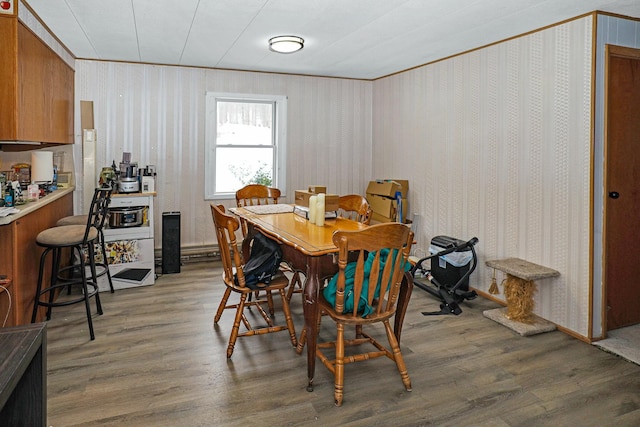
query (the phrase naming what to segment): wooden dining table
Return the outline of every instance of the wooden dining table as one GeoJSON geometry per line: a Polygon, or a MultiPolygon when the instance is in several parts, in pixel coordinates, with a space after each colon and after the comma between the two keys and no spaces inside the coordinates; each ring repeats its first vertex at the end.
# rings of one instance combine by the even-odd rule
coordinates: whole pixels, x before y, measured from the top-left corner
{"type": "MultiPolygon", "coordinates": [[[[245,257],[249,253],[248,246],[252,234],[257,230],[280,243],[283,253],[283,259],[294,269],[304,272],[306,277],[303,287],[303,309],[307,341],[307,353],[308,391],[313,391],[313,384],[317,343],[317,331],[318,299],[322,278],[335,274],[338,270],[337,259],[338,249],[331,240],[335,231],[364,230],[367,225],[345,218],[326,219],[323,226],[314,225],[304,217],[292,212],[293,206],[290,210],[279,204],[280,208],[263,208],[257,207],[233,208],[229,210],[248,224],[248,235],[243,242],[245,257]]],[[[404,280],[398,300],[398,308],[394,323],[394,332],[399,341],[404,316],[412,290],[409,280],[404,280]]]]}

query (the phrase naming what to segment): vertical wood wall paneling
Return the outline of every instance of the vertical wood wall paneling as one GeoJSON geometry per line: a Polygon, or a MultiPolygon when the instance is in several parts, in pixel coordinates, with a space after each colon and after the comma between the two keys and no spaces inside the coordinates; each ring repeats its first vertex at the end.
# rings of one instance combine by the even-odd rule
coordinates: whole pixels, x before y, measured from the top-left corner
{"type": "Polygon", "coordinates": [[[390,155],[373,157],[374,176],[403,176],[410,180],[410,186],[421,190],[411,193],[413,210],[424,215],[417,245],[425,251],[433,236],[443,234],[464,239],[479,236],[480,266],[472,278],[473,285],[487,292],[492,272],[484,266],[484,260],[507,257],[518,257],[557,269],[563,274],[558,278],[539,282],[535,313],[581,335],[588,334],[588,313],[584,306],[575,313],[575,305],[588,300],[589,236],[589,172],[590,114],[584,106],[590,104],[591,90],[585,79],[591,72],[590,54],[592,19],[586,17],[374,82],[373,151],[390,155]],[[395,157],[385,150],[393,139],[403,153],[420,152],[427,167],[406,168],[406,156],[395,157]],[[418,81],[427,82],[417,108],[413,103],[418,81]],[[404,104],[424,113],[419,116],[405,110],[404,104]]]}
{"type": "MultiPolygon", "coordinates": [[[[210,90],[235,92],[282,93],[289,97],[287,199],[292,200],[293,191],[311,184],[337,185],[339,194],[363,192],[369,178],[398,176],[410,180],[410,211],[424,215],[417,236],[420,248],[424,252],[431,237],[442,233],[464,238],[477,234],[480,238],[481,267],[474,277],[475,285],[486,291],[491,275],[482,264],[488,258],[518,256],[561,270],[562,277],[539,286],[537,313],[584,336],[588,315],[588,241],[590,145],[591,18],[587,17],[464,55],[374,82],[196,69],[84,61],[77,61],[76,100],[94,100],[99,157],[97,165],[120,159],[123,147],[138,145],[139,164],[156,164],[159,172],[156,212],[181,210],[184,246],[210,243],[208,204],[202,197],[204,91],[210,90]],[[129,137],[116,124],[118,113],[107,114],[107,104],[117,104],[117,91],[122,89],[112,67],[134,80],[135,68],[142,68],[142,82],[128,87],[144,94],[130,99],[129,137]],[[514,95],[511,77],[517,72],[518,92],[514,95]],[[568,93],[555,83],[560,79],[568,80],[568,93]],[[176,110],[167,106],[180,100],[182,107],[176,110]],[[566,62],[558,52],[569,52],[566,62]],[[560,208],[568,211],[556,219],[560,208]],[[513,214],[506,206],[518,206],[513,214]],[[460,181],[449,175],[460,173],[460,181]],[[518,124],[508,123],[518,116],[518,124]],[[189,191],[183,196],[185,181],[189,191]]],[[[596,61],[596,114],[594,120],[594,244],[593,337],[600,334],[601,284],[603,102],[605,42],[640,48],[639,23],[599,14],[596,61]]],[[[76,140],[80,142],[79,113],[76,117],[76,140]]],[[[80,146],[73,147],[77,160],[80,146]]]]}
{"type": "MultiPolygon", "coordinates": [[[[212,245],[215,241],[209,207],[210,201],[204,200],[204,187],[205,95],[206,91],[286,95],[288,99],[288,152],[286,201],[292,202],[294,191],[315,184],[327,185],[328,190],[340,194],[355,193],[362,194],[371,175],[371,138],[372,82],[364,81],[179,67],[78,60],[76,66],[76,104],[81,100],[93,100],[97,143],[96,165],[107,166],[121,161],[123,152],[130,152],[141,168],[149,164],[156,165],[158,173],[156,188],[158,195],[155,199],[156,247],[161,247],[161,212],[181,211],[181,246],[188,247],[212,245]]],[[[81,141],[82,133],[77,115],[77,140],[81,141]]],[[[230,207],[236,200],[217,200],[230,207]]],[[[76,154],[82,150],[78,144],[76,154]]]]}

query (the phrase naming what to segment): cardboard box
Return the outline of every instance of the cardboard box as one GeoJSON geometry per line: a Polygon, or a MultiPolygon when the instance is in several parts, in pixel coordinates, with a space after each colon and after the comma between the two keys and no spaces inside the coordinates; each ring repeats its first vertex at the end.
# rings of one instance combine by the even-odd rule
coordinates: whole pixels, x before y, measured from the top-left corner
{"type": "Polygon", "coordinates": [[[409,181],[408,180],[404,180],[394,179],[393,181],[397,182],[401,186],[401,190],[402,198],[404,199],[408,198],[409,185],[409,181]]]}
{"type": "Polygon", "coordinates": [[[373,211],[372,216],[370,222],[371,225],[376,224],[383,223],[394,222],[394,219],[381,215],[373,211]]]}
{"type": "MultiPolygon", "coordinates": [[[[395,199],[390,198],[372,194],[367,194],[366,197],[370,205],[373,212],[381,216],[395,220],[397,208],[395,199]]],[[[406,221],[407,217],[408,207],[408,200],[404,198],[402,199],[403,207],[403,221],[406,221]]]]}
{"type": "Polygon", "coordinates": [[[367,199],[373,212],[385,217],[394,218],[396,213],[396,206],[395,199],[390,198],[368,193],[366,196],[367,199]]]}
{"type": "Polygon", "coordinates": [[[325,186],[313,185],[312,185],[308,187],[308,190],[309,192],[314,194],[327,193],[327,190],[325,186]]]}
{"type": "Polygon", "coordinates": [[[80,100],[81,114],[81,125],[82,129],[95,129],[94,122],[93,101],[84,101],[80,100]]]}
{"type": "Polygon", "coordinates": [[[368,194],[376,195],[385,197],[394,198],[397,191],[401,191],[401,186],[397,182],[389,180],[376,180],[374,181],[370,181],[367,187],[366,192],[368,194]]]}
{"type": "MultiPolygon", "coordinates": [[[[371,225],[381,223],[395,222],[395,220],[396,219],[383,216],[374,212],[372,215],[370,222],[371,225]]],[[[403,223],[411,227],[412,222],[411,220],[407,220],[403,223]]]]}
{"type": "MultiPolygon", "coordinates": [[[[309,207],[309,201],[310,197],[317,194],[312,193],[308,191],[300,190],[295,190],[295,204],[299,206],[309,207]]],[[[334,211],[338,210],[339,204],[339,196],[331,194],[325,194],[325,211],[327,212],[334,211]]]]}
{"type": "Polygon", "coordinates": [[[379,180],[370,181],[367,188],[366,193],[369,194],[377,195],[394,198],[397,191],[400,191],[403,199],[408,197],[409,181],[405,180],[377,179],[379,180]]]}

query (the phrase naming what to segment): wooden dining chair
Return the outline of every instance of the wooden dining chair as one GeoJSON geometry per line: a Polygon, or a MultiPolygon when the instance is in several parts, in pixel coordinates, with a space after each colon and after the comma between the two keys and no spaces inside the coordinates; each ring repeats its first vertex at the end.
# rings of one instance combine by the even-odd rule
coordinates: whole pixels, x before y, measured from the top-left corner
{"type": "MultiPolygon", "coordinates": [[[[277,204],[278,200],[281,196],[281,192],[279,189],[260,184],[249,184],[238,190],[235,193],[237,207],[253,206],[258,205],[277,204]]],[[[242,230],[243,236],[247,236],[247,225],[245,221],[241,221],[242,225],[242,230]]]]}
{"type": "Polygon", "coordinates": [[[226,214],[224,206],[211,204],[211,210],[223,267],[223,280],[226,288],[213,322],[217,325],[225,309],[235,309],[235,316],[227,349],[227,358],[231,358],[237,338],[288,330],[293,347],[297,345],[297,340],[289,306],[285,293],[285,289],[288,285],[288,280],[281,271],[274,275],[268,284],[260,283],[256,286],[271,295],[271,291],[277,291],[281,298],[286,325],[275,325],[273,318],[261,307],[269,302],[256,296],[254,300],[247,297],[255,291],[246,285],[243,268],[244,262],[242,252],[236,240],[236,232],[240,227],[240,222],[236,217],[226,214]],[[245,313],[245,308],[256,307],[265,324],[254,329],[245,313]],[[229,298],[232,292],[240,295],[240,301],[236,303],[229,303],[229,298]],[[247,328],[245,332],[240,333],[240,322],[247,328]]]}
{"type": "MultiPolygon", "coordinates": [[[[360,195],[352,194],[352,195],[339,196],[339,207],[337,213],[339,217],[350,219],[364,224],[369,225],[371,218],[373,212],[366,198],[360,195]]],[[[303,280],[304,272],[300,271],[294,270],[290,281],[290,285],[287,294],[288,301],[290,301],[294,293],[301,293],[303,288],[303,280]]]]}
{"type": "MultiPolygon", "coordinates": [[[[407,226],[399,223],[376,224],[361,231],[336,231],[333,236],[333,242],[339,249],[338,261],[339,271],[320,294],[318,316],[318,327],[322,318],[331,318],[336,324],[336,340],[325,342],[318,341],[316,356],[334,376],[334,401],[337,406],[342,405],[344,384],[344,368],[346,364],[367,360],[384,356],[394,361],[406,390],[411,392],[411,383],[398,341],[389,321],[396,313],[398,298],[403,279],[412,280],[405,268],[413,239],[413,234],[407,226]],[[388,346],[367,333],[362,328],[376,323],[383,323],[388,341],[388,346]],[[373,347],[368,351],[362,348],[360,353],[349,352],[349,356],[345,356],[345,347],[357,346],[370,343],[373,347]],[[345,337],[345,328],[348,324],[355,327],[355,336],[352,340],[345,337]],[[355,255],[357,261],[351,261],[355,255]]],[[[378,367],[373,367],[376,373],[375,377],[381,375],[378,367]]]]}
{"type": "Polygon", "coordinates": [[[357,194],[343,195],[339,197],[339,203],[338,216],[356,221],[368,225],[370,222],[373,210],[365,197],[357,194]]]}
{"type": "MultiPolygon", "coordinates": [[[[261,184],[249,184],[236,191],[236,206],[239,207],[274,204],[277,204],[281,196],[281,192],[279,189],[261,184]]],[[[248,236],[248,225],[244,219],[240,219],[243,238],[248,236]]],[[[267,294],[267,302],[268,300],[270,314],[273,316],[275,312],[274,310],[272,297],[269,291],[267,294]]],[[[288,264],[283,265],[287,271],[292,271],[288,264]]],[[[258,292],[256,292],[256,297],[258,297],[258,292]]],[[[252,300],[250,296],[248,300],[252,300]]]]}

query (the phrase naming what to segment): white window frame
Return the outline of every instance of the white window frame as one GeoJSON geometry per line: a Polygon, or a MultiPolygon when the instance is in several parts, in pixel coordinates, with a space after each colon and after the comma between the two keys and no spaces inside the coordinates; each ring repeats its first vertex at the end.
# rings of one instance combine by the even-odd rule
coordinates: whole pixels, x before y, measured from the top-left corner
{"type": "Polygon", "coordinates": [[[287,97],[283,95],[245,94],[239,93],[206,92],[205,146],[205,166],[204,181],[205,200],[235,199],[235,193],[215,192],[216,160],[217,112],[217,103],[221,101],[262,102],[269,101],[274,103],[275,110],[274,127],[274,144],[273,175],[272,186],[281,190],[283,197],[286,193],[286,153],[287,119],[287,97]]]}

